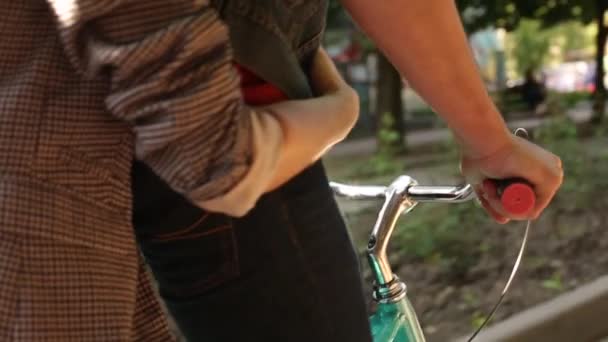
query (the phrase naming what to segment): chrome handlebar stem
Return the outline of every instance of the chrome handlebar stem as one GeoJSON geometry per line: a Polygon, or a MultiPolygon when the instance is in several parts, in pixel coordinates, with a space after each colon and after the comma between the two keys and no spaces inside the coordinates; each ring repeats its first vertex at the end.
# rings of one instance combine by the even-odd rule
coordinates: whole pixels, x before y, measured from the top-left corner
{"type": "Polygon", "coordinates": [[[384,203],[380,212],[369,239],[367,249],[367,257],[375,279],[375,287],[374,298],[380,302],[395,302],[404,297],[406,292],[405,284],[398,279],[393,273],[388,260],[387,252],[388,244],[400,215],[409,212],[420,202],[434,202],[455,203],[468,201],[475,197],[471,185],[457,186],[420,186],[415,180],[408,176],[400,176],[387,187],[379,186],[363,186],[347,185],[331,182],[330,185],[336,195],[352,199],[384,199],[384,203]]]}

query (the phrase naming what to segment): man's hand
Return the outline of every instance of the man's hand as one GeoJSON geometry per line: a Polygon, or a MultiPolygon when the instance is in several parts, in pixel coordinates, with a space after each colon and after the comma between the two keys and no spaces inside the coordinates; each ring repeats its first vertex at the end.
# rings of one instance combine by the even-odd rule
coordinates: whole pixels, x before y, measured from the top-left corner
{"type": "Polygon", "coordinates": [[[498,223],[506,223],[511,219],[536,219],[547,206],[561,184],[563,177],[562,161],[555,155],[524,139],[511,135],[509,141],[500,149],[489,155],[481,156],[475,151],[464,149],[461,166],[463,174],[469,183],[473,185],[478,196],[483,206],[498,223]],[[532,211],[521,216],[515,216],[505,211],[496,192],[483,187],[482,184],[485,179],[508,179],[517,178],[524,179],[531,184],[536,195],[536,202],[535,207],[532,211]]]}

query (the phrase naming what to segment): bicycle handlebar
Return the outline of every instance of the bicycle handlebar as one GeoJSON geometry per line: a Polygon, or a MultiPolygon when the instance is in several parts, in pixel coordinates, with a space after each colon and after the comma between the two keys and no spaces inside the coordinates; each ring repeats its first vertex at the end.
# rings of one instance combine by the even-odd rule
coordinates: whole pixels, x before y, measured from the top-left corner
{"type": "MultiPolygon", "coordinates": [[[[532,187],[524,181],[518,180],[494,181],[488,180],[484,183],[484,187],[492,187],[494,191],[498,191],[502,204],[507,212],[518,215],[524,214],[530,211],[535,205],[535,195],[532,187]]],[[[414,202],[439,202],[456,203],[465,202],[475,198],[475,194],[471,185],[451,186],[423,186],[413,183],[405,189],[405,197],[414,202]]],[[[336,195],[352,199],[383,199],[387,197],[389,192],[390,187],[380,186],[370,186],[348,185],[330,181],[330,185],[336,195]]]]}
{"type": "MultiPolygon", "coordinates": [[[[459,186],[430,186],[412,185],[407,187],[405,195],[411,200],[417,202],[464,202],[473,199],[475,195],[471,186],[467,184],[459,186]]],[[[385,199],[389,191],[390,187],[380,186],[370,186],[348,185],[330,181],[330,185],[336,195],[352,199],[385,199]]]]}
{"type": "MultiPolygon", "coordinates": [[[[384,203],[369,239],[367,254],[376,282],[375,298],[381,302],[398,300],[405,295],[405,290],[399,281],[395,281],[396,277],[391,270],[386,252],[389,241],[399,216],[410,211],[420,202],[442,202],[453,203],[464,202],[475,198],[475,193],[471,185],[451,186],[422,186],[409,176],[400,176],[388,186],[367,186],[347,185],[334,182],[330,182],[331,187],[336,195],[354,199],[383,199],[384,203]]],[[[534,203],[534,193],[532,189],[525,181],[511,180],[504,181],[492,181],[488,182],[499,194],[503,203],[510,204],[504,208],[515,214],[525,214],[524,207],[530,210],[534,203]],[[530,202],[530,193],[532,197],[530,202]]]]}

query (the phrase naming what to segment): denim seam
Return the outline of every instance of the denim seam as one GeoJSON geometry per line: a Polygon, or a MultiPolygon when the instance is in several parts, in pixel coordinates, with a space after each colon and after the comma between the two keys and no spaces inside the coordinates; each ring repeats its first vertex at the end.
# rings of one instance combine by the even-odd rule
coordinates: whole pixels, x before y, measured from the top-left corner
{"type": "Polygon", "coordinates": [[[203,232],[186,235],[182,235],[161,239],[151,239],[151,241],[159,242],[163,242],[183,240],[198,238],[213,234],[220,233],[231,228],[231,226],[229,225],[222,225],[215,228],[209,229],[205,229],[205,231],[203,232]]]}
{"type": "MultiPolygon", "coordinates": [[[[315,278],[313,273],[308,266],[305,255],[304,255],[300,244],[298,235],[292,220],[292,216],[289,209],[286,205],[286,200],[283,196],[283,194],[279,192],[280,202],[281,209],[285,218],[289,238],[297,251],[297,257],[305,271],[310,285],[315,292],[315,298],[320,304],[322,308],[325,308],[327,304],[323,297],[316,278],[315,278]]],[[[323,321],[327,330],[332,334],[335,334],[332,323],[327,311],[323,309],[323,321]]],[[[312,295],[309,292],[308,295],[312,295]]]]}
{"type": "Polygon", "coordinates": [[[183,235],[195,229],[206,220],[209,215],[208,213],[203,213],[195,222],[186,227],[187,228],[175,230],[169,233],[156,235],[150,240],[155,241],[168,241],[177,240],[184,237],[183,235]]]}
{"type": "MultiPolygon", "coordinates": [[[[184,288],[179,289],[179,292],[186,297],[209,289],[217,286],[240,275],[240,267],[238,264],[238,249],[236,245],[236,241],[234,231],[234,225],[232,223],[214,229],[212,233],[224,233],[226,230],[230,237],[221,239],[222,243],[221,249],[224,261],[218,271],[202,280],[184,288]]],[[[179,300],[180,298],[173,295],[169,295],[174,299],[179,300]]]]}

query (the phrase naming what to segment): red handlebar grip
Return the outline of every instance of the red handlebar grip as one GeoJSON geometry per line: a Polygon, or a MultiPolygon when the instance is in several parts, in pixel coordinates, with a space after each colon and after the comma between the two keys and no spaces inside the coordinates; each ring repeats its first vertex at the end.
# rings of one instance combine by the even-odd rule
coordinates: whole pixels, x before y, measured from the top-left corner
{"type": "Polygon", "coordinates": [[[501,202],[505,210],[511,214],[518,215],[523,215],[529,213],[534,208],[536,197],[534,192],[530,185],[520,182],[516,182],[506,185],[502,190],[500,196],[501,202]]]}

